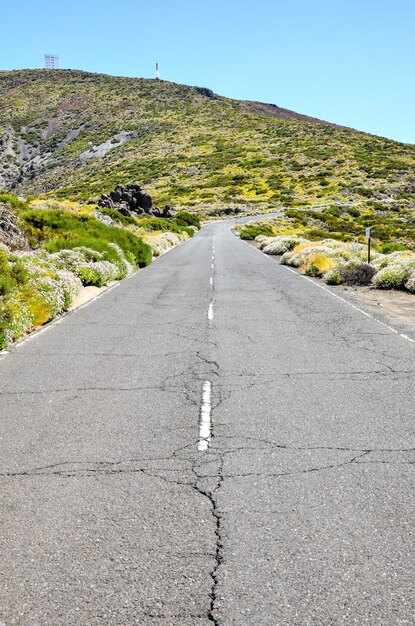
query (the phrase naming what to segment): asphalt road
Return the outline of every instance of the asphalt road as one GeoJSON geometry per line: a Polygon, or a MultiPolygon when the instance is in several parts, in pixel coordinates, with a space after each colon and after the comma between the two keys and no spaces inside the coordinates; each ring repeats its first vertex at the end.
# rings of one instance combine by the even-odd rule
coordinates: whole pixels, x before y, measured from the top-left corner
{"type": "Polygon", "coordinates": [[[1,487],[2,582],[0,624],[7,626],[94,626],[325,625],[413,625],[415,621],[414,484],[415,451],[414,400],[415,344],[233,237],[227,222],[205,226],[196,237],[0,359],[0,414],[2,422],[1,487]]]}

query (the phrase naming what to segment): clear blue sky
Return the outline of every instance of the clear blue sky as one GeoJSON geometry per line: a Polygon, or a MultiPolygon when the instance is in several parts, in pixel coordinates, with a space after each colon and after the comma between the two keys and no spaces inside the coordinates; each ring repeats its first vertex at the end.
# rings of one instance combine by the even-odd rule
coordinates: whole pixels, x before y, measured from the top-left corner
{"type": "Polygon", "coordinates": [[[117,75],[153,77],[155,60],[159,60],[162,79],[208,87],[220,94],[235,98],[265,101],[309,115],[408,143],[415,143],[415,0],[255,0],[209,0],[202,2],[187,0],[64,0],[54,3],[44,0],[3,2],[1,13],[0,69],[11,69],[43,67],[43,52],[59,53],[62,68],[74,68],[117,75]]]}

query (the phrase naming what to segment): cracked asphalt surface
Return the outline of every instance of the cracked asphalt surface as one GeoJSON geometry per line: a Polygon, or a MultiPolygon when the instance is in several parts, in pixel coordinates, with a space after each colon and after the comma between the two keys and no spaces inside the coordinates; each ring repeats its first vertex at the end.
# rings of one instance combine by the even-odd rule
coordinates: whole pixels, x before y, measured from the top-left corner
{"type": "Polygon", "coordinates": [[[0,463],[2,557],[1,624],[28,626],[267,625],[411,625],[415,622],[414,485],[415,443],[414,410],[415,345],[268,259],[230,233],[228,222],[205,226],[199,234],[155,263],[0,359],[0,414],[2,421],[2,447],[0,463]],[[204,380],[212,384],[212,435],[208,452],[198,452],[200,408],[204,380]],[[214,317],[209,321],[206,311],[212,302],[214,317]],[[213,240],[215,244],[214,270],[211,266],[213,240]]]}

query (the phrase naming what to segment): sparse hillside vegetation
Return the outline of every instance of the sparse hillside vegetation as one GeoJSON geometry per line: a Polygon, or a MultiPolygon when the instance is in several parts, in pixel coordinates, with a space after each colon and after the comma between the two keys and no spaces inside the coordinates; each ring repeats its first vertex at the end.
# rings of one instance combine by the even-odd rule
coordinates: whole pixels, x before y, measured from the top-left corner
{"type": "Polygon", "coordinates": [[[69,70],[54,71],[29,70],[0,73],[0,176],[4,185],[20,193],[30,193],[87,201],[95,199],[119,182],[124,183],[134,179],[141,180],[161,205],[168,202],[178,207],[195,209],[206,214],[231,206],[255,210],[347,203],[364,207],[376,204],[384,211],[413,209],[415,198],[415,147],[328,124],[268,105],[235,101],[215,95],[209,90],[161,81],[114,77],[69,70]]]}

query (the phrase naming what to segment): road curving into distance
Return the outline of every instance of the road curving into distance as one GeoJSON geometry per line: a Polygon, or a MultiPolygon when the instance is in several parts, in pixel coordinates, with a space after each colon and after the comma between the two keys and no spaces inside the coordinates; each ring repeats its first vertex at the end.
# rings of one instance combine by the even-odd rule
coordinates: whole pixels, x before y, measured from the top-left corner
{"type": "Polygon", "coordinates": [[[414,405],[415,344],[297,274],[276,263],[232,235],[227,221],[206,226],[192,239],[93,302],[71,314],[0,359],[2,585],[0,623],[9,626],[143,626],[152,625],[209,626],[333,625],[366,624],[395,626],[413,624],[415,604],[413,487],[415,454],[414,405]]]}

